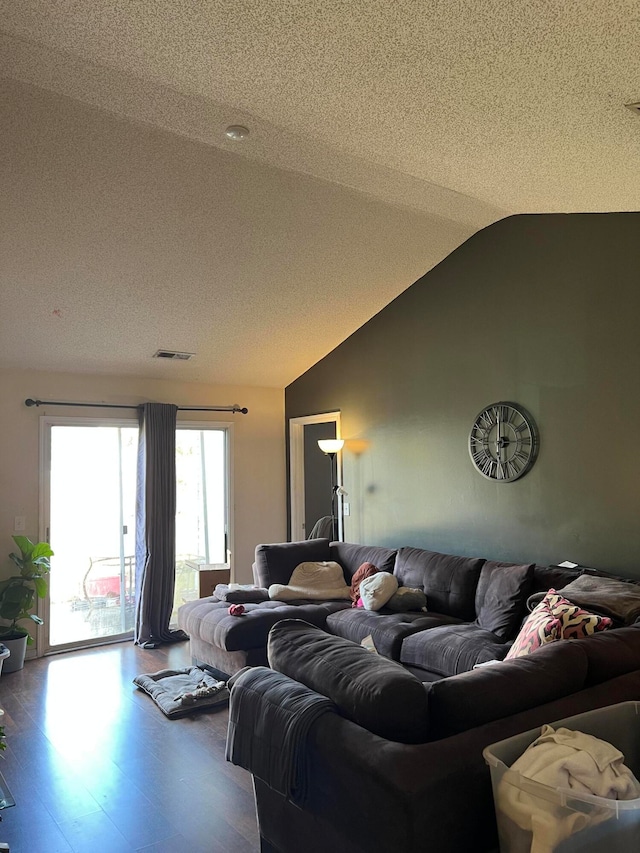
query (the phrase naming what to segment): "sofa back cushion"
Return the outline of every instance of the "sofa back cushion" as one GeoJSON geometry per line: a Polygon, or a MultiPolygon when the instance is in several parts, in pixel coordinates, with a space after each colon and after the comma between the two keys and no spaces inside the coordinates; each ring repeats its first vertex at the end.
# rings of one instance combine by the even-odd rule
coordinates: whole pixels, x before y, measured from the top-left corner
{"type": "Polygon", "coordinates": [[[483,564],[476,590],[475,603],[477,622],[480,627],[493,633],[501,639],[506,640],[515,636],[526,612],[526,602],[532,590],[534,564],[516,565],[500,562],[488,561],[483,564]]]}
{"type": "Polygon", "coordinates": [[[470,621],[475,620],[475,593],[481,569],[485,561],[480,558],[472,558],[448,555],[417,548],[405,547],[398,551],[394,572],[398,579],[399,586],[423,589],[427,597],[427,610],[470,621]]]}
{"type": "Polygon", "coordinates": [[[421,743],[428,739],[428,704],[426,691],[422,683],[399,664],[373,653],[350,641],[331,635],[300,620],[290,619],[279,622],[269,632],[267,651],[270,667],[284,674],[332,700],[343,716],[385,739],[405,743],[421,743]]]}
{"type": "Polygon", "coordinates": [[[583,689],[587,675],[587,657],[580,641],[559,641],[539,648],[528,656],[485,666],[425,685],[429,696],[430,735],[432,739],[447,737],[480,725],[518,713],[583,689]]]}
{"type": "Polygon", "coordinates": [[[586,655],[588,664],[587,681],[587,686],[598,684],[608,680],[640,669],[640,624],[624,628],[618,628],[575,641],[575,645],[581,647],[586,655]]]}
{"type": "Polygon", "coordinates": [[[572,569],[572,568],[553,565],[551,566],[543,566],[535,564],[534,569],[531,593],[546,592],[550,589],[560,590],[566,585],[581,575],[583,570],[579,568],[572,569]]]}
{"type": "Polygon", "coordinates": [[[258,545],[255,550],[255,560],[253,568],[254,579],[258,586],[267,588],[273,584],[288,584],[294,569],[303,562],[321,562],[330,560],[329,539],[314,539],[296,542],[258,545]]]}
{"type": "Polygon", "coordinates": [[[353,576],[363,563],[371,563],[380,571],[393,573],[397,550],[378,546],[371,546],[340,542],[333,542],[330,546],[330,559],[338,562],[343,567],[348,584],[353,576]]]}

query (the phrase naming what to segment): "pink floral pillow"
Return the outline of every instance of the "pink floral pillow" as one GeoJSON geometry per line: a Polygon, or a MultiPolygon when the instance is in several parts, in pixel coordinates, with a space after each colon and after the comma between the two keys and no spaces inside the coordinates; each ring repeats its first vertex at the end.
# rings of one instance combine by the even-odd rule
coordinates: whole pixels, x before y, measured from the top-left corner
{"type": "Polygon", "coordinates": [[[611,628],[613,623],[610,618],[591,613],[570,602],[559,593],[551,588],[544,598],[534,609],[523,625],[505,659],[506,660],[526,655],[543,645],[561,639],[578,639],[590,636],[596,632],[611,628]]]}
{"type": "Polygon", "coordinates": [[[558,640],[562,638],[562,619],[557,615],[553,614],[547,600],[548,594],[534,609],[526,620],[504,660],[512,659],[526,655],[545,644],[558,640]]]}

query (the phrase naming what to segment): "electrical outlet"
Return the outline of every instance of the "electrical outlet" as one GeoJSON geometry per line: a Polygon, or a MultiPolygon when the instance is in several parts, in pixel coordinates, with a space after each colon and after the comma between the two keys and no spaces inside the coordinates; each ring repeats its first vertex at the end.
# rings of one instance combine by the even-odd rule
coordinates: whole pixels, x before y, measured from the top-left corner
{"type": "Polygon", "coordinates": [[[350,504],[347,502],[343,502],[343,515],[346,516],[350,516],[350,504]]]}
{"type": "Polygon", "coordinates": [[[24,532],[26,529],[26,516],[15,516],[14,521],[14,532],[17,533],[24,532]]]}

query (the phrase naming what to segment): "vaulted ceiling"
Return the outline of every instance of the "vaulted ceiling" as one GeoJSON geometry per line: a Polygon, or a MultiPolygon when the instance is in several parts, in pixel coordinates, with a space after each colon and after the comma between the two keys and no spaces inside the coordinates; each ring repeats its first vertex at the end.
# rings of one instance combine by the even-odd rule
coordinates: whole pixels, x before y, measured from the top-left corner
{"type": "Polygon", "coordinates": [[[520,4],[496,0],[319,1],[315,0],[155,0],[19,0],[0,0],[0,177],[0,365],[178,378],[192,381],[284,387],[477,230],[511,213],[634,210],[640,198],[640,116],[623,105],[640,100],[640,14],[635,0],[535,0],[520,4]],[[150,359],[159,347],[198,353],[195,359],[175,364],[150,359]],[[235,143],[224,134],[228,124],[246,125],[250,136],[235,143]]]}

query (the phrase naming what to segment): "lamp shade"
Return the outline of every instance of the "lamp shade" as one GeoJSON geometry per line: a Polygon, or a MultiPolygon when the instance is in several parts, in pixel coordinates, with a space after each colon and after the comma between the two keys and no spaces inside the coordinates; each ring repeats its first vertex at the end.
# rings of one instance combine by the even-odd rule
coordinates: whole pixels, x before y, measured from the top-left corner
{"type": "Polygon", "coordinates": [[[318,445],[322,452],[326,454],[334,454],[340,451],[344,444],[344,439],[318,439],[318,445]]]}

